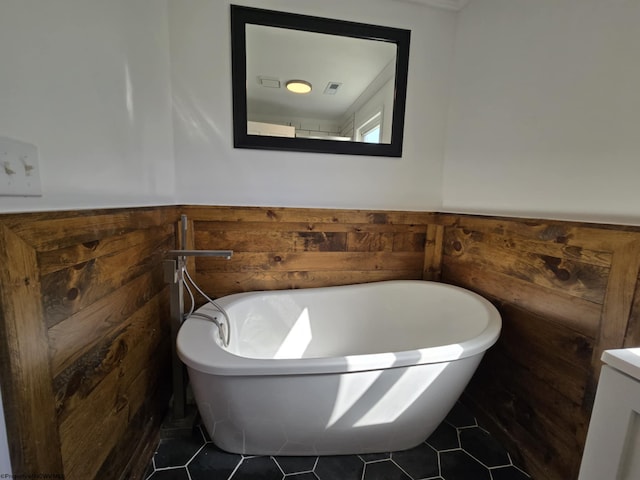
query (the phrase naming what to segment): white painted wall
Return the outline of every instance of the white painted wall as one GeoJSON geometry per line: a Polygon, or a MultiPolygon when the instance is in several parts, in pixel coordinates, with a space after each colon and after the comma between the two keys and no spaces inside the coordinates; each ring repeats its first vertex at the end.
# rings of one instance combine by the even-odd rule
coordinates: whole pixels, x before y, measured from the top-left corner
{"type": "Polygon", "coordinates": [[[180,203],[197,204],[296,206],[309,207],[426,210],[438,210],[441,202],[441,178],[450,67],[455,31],[456,13],[414,4],[387,0],[297,0],[259,0],[233,2],[239,4],[411,29],[412,33],[403,158],[388,158],[232,149],[232,117],[230,56],[229,1],[193,0],[170,0],[170,25],[176,173],[176,188],[180,203]]]}
{"type": "Polygon", "coordinates": [[[190,203],[427,210],[440,207],[446,107],[456,13],[413,4],[386,0],[369,0],[365,11],[361,0],[296,1],[280,0],[237,2],[257,6],[413,29],[404,153],[401,159],[241,150],[232,149],[229,10],[229,1],[191,0],[87,0],[3,0],[0,22],[0,135],[36,144],[39,149],[43,197],[0,197],[0,212],[190,203]],[[167,1],[172,18],[168,29],[167,1]]]}
{"type": "MultiPolygon", "coordinates": [[[[0,213],[33,210],[51,210],[173,203],[175,198],[169,62],[168,25],[166,0],[0,0],[0,135],[36,144],[39,150],[43,197],[0,197],[0,213]]],[[[0,474],[11,474],[6,438],[6,430],[0,400],[0,474]]]]}
{"type": "Polygon", "coordinates": [[[0,212],[164,204],[174,202],[174,173],[169,62],[167,0],[2,0],[0,8],[0,135],[36,144],[39,150],[43,196],[39,198],[0,197],[0,212]]]}
{"type": "Polygon", "coordinates": [[[640,3],[636,0],[473,0],[460,14],[455,57],[454,80],[448,128],[443,193],[444,210],[489,214],[511,214],[525,216],[624,223],[640,223],[640,34],[640,3]]]}

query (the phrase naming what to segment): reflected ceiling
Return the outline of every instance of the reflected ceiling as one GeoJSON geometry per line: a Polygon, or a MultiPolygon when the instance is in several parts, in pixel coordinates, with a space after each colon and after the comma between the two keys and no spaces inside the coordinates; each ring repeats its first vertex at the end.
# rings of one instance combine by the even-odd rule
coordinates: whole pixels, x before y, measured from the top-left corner
{"type": "Polygon", "coordinates": [[[284,111],[293,115],[329,119],[339,118],[378,76],[386,74],[386,78],[377,80],[388,81],[393,75],[395,70],[396,44],[386,42],[250,24],[246,26],[247,72],[247,109],[250,114],[280,114],[284,111]],[[313,92],[303,95],[296,95],[289,92],[283,86],[291,79],[303,79],[313,84],[313,92]],[[329,83],[340,83],[334,95],[324,93],[329,83]]]}

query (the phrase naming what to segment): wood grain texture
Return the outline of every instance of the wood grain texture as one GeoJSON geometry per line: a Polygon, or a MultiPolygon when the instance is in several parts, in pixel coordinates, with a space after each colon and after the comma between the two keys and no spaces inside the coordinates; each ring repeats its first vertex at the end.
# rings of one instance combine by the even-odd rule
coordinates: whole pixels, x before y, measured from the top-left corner
{"type": "Polygon", "coordinates": [[[5,226],[0,223],[0,304],[1,308],[0,323],[0,361],[3,401],[13,473],[22,475],[63,474],[63,468],[55,414],[50,368],[47,354],[48,350],[46,328],[42,321],[42,313],[40,299],[40,285],[35,251],[5,226]]]}
{"type": "Polygon", "coordinates": [[[46,294],[43,299],[45,319],[49,327],[53,326],[94,303],[116,289],[131,282],[147,271],[153,265],[158,265],[164,257],[164,252],[172,248],[175,242],[172,234],[166,233],[161,236],[153,236],[146,241],[137,245],[132,245],[120,251],[90,260],[78,263],[70,267],[45,275],[42,279],[43,290],[46,294]]]}
{"type": "Polygon", "coordinates": [[[599,333],[602,306],[567,294],[559,290],[546,289],[514,277],[495,272],[471,263],[457,263],[450,257],[445,257],[443,261],[442,274],[443,281],[456,284],[481,293],[487,297],[511,303],[524,309],[582,333],[594,339],[599,333]]]}
{"type": "Polygon", "coordinates": [[[605,303],[603,307],[600,333],[597,346],[594,352],[594,366],[598,365],[603,351],[612,348],[620,348],[625,345],[625,338],[630,320],[638,276],[640,272],[640,237],[618,248],[614,252],[610,277],[606,292],[605,303]]]}
{"type": "Polygon", "coordinates": [[[575,461],[580,459],[589,420],[580,407],[569,400],[559,391],[548,387],[546,383],[538,378],[530,375],[529,371],[502,354],[498,348],[488,352],[466,391],[464,399],[494,435],[501,439],[508,448],[523,458],[526,471],[535,479],[576,479],[579,465],[575,461]]]}
{"type": "Polygon", "coordinates": [[[196,263],[196,281],[215,297],[244,291],[315,287],[358,283],[396,279],[422,279],[428,225],[435,217],[429,213],[407,212],[371,212],[356,210],[284,209],[276,208],[188,207],[185,211],[194,224],[194,244],[196,249],[231,249],[235,253],[229,261],[216,258],[197,258],[196,263]]]}
{"type": "Polygon", "coordinates": [[[349,210],[275,207],[264,207],[185,206],[180,209],[193,221],[208,221],[242,223],[251,222],[280,224],[287,223],[299,223],[306,224],[312,231],[315,224],[329,224],[349,226],[353,224],[362,225],[420,225],[433,222],[437,215],[433,213],[423,212],[391,211],[349,210]]]}
{"type": "Polygon", "coordinates": [[[537,248],[529,250],[531,243],[519,242],[508,237],[490,235],[458,228],[448,228],[446,236],[444,253],[450,257],[455,257],[457,262],[473,264],[494,272],[500,273],[549,290],[558,290],[566,294],[599,304],[603,304],[609,267],[587,263],[588,259],[580,255],[575,259],[568,259],[563,251],[539,253],[544,249],[537,248]]]}
{"type": "Polygon", "coordinates": [[[149,458],[131,458],[137,450],[148,456],[152,451],[139,447],[139,438],[156,438],[162,411],[168,405],[167,374],[169,364],[168,299],[161,264],[167,250],[176,248],[180,213],[188,214],[188,248],[235,249],[233,260],[189,259],[189,265],[208,292],[217,295],[239,291],[354,283],[400,278],[422,278],[428,222],[435,216],[416,212],[226,207],[153,207],[145,208],[0,215],[2,261],[9,267],[1,271],[3,390],[8,415],[14,473],[64,472],[66,480],[137,476],[149,458]],[[26,404],[34,405],[22,415],[14,415],[26,404]],[[29,389],[11,387],[29,384],[29,389]]]}
{"type": "Polygon", "coordinates": [[[155,438],[167,399],[169,346],[167,291],[160,266],[166,250],[176,247],[180,212],[189,216],[188,248],[235,250],[232,259],[208,258],[189,259],[189,268],[202,288],[213,297],[251,290],[315,287],[394,279],[429,279],[464,286],[489,298],[502,311],[504,327],[499,343],[489,351],[464,396],[490,429],[518,452],[534,479],[563,480],[576,478],[596,385],[602,350],[640,344],[640,229],[632,227],[417,212],[292,208],[184,206],[0,215],[0,261],[8,266],[0,271],[0,365],[12,460],[20,467],[14,473],[63,472],[68,479],[136,477],[148,459],[138,440],[155,438]],[[21,414],[22,405],[33,405],[21,414]]]}
{"type": "Polygon", "coordinates": [[[636,288],[632,305],[630,316],[625,335],[624,347],[627,348],[640,346],[640,280],[636,280],[636,288]]]}
{"type": "Polygon", "coordinates": [[[578,472],[601,362],[600,357],[604,349],[635,345],[640,337],[637,318],[640,313],[640,301],[636,296],[640,265],[639,228],[540,220],[530,220],[443,214],[440,219],[445,230],[442,263],[442,280],[469,288],[487,297],[499,307],[503,317],[503,330],[497,345],[489,351],[465,394],[465,398],[494,431],[511,447],[518,450],[533,478],[553,480],[576,479],[578,472]]]}
{"type": "Polygon", "coordinates": [[[167,288],[163,280],[161,262],[167,250],[175,247],[175,225],[178,211],[173,207],[151,208],[1,215],[0,220],[2,257],[9,259],[0,278],[2,331],[9,334],[0,337],[2,343],[3,393],[11,400],[5,404],[10,445],[17,446],[11,453],[14,474],[64,473],[66,479],[117,478],[116,472],[134,472],[140,459],[130,458],[139,437],[155,438],[161,421],[158,411],[166,409],[168,398],[165,373],[169,359],[167,288]],[[22,385],[20,402],[14,401],[10,386],[5,392],[5,377],[8,385],[22,385]]]}
{"type": "Polygon", "coordinates": [[[157,266],[153,270],[140,276],[103,297],[86,308],[49,329],[50,351],[52,371],[55,376],[59,375],[62,371],[77,362],[79,358],[102,341],[103,337],[114,334],[124,327],[128,318],[162,288],[163,282],[162,269],[157,266]]]}
{"type": "Polygon", "coordinates": [[[25,214],[10,214],[3,217],[3,223],[26,242],[40,253],[85,243],[90,245],[95,242],[100,242],[110,237],[117,237],[138,230],[170,224],[175,221],[176,211],[174,207],[150,207],[146,208],[108,210],[82,210],[70,212],[44,212],[25,214]]]}
{"type": "Polygon", "coordinates": [[[424,263],[423,272],[423,276],[424,280],[437,281],[441,280],[442,270],[442,257],[444,250],[444,228],[442,225],[430,224],[427,228],[424,263]]]}

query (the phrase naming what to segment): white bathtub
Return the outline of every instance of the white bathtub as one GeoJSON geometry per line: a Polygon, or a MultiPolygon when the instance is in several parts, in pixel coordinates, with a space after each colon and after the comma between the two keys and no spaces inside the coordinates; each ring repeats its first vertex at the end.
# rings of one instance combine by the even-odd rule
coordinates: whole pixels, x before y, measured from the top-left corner
{"type": "MultiPolygon", "coordinates": [[[[240,293],[217,300],[227,311],[231,320],[230,347],[222,348],[216,325],[206,319],[192,317],[184,322],[177,339],[178,354],[186,365],[199,412],[214,443],[223,450],[235,453],[263,455],[326,455],[397,451],[414,447],[425,440],[442,421],[466,386],[486,350],[497,341],[501,327],[501,316],[487,300],[469,291],[445,284],[422,281],[389,281],[355,285],[309,289],[240,293]]],[[[201,311],[215,315],[214,307],[204,306],[201,311]]]]}

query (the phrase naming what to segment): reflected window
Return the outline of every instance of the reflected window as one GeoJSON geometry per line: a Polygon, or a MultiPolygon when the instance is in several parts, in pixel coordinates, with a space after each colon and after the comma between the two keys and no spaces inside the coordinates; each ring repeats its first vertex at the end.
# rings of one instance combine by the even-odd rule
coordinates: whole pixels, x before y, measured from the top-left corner
{"type": "Polygon", "coordinates": [[[358,140],[367,143],[380,143],[381,139],[382,119],[382,113],[378,112],[376,115],[362,125],[358,130],[358,140]]]}

